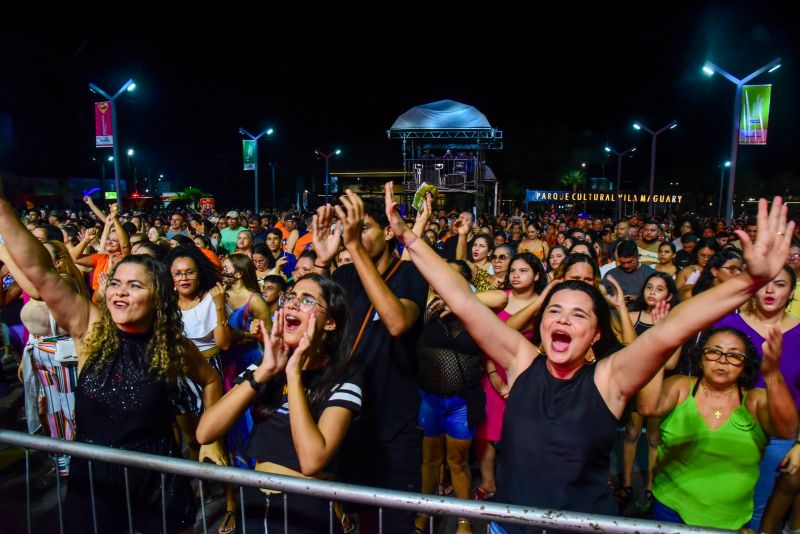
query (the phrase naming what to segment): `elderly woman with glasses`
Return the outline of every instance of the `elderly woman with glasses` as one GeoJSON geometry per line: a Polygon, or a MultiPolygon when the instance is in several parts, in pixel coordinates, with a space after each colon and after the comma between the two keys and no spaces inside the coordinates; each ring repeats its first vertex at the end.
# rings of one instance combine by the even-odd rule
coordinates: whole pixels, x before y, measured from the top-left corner
{"type": "MultiPolygon", "coordinates": [[[[786,264],[775,278],[759,290],[751,300],[737,313],[729,315],[718,322],[714,326],[735,328],[745,333],[756,347],[758,357],[762,357],[761,348],[768,336],[770,328],[777,328],[783,335],[783,357],[780,362],[780,367],[795,404],[800,404],[800,360],[797,356],[797,352],[800,347],[800,321],[787,314],[785,310],[787,305],[791,300],[796,283],[795,271],[786,264]]],[[[784,458],[792,449],[796,453],[800,452],[800,447],[795,447],[795,436],[782,436],[789,439],[772,439],[766,449],[760,469],[760,476],[755,489],[753,519],[750,527],[757,530],[763,513],[765,519],[762,525],[773,524],[780,519],[771,518],[765,511],[766,502],[776,485],[776,479],[780,473],[775,471],[779,465],[783,465],[784,458]]],[[[778,484],[775,490],[775,495],[791,493],[783,484],[778,484]]],[[[765,387],[766,377],[759,377],[756,387],[765,387]]]]}
{"type": "MultiPolygon", "coordinates": [[[[754,487],[759,475],[759,463],[770,437],[793,437],[797,431],[797,411],[794,400],[782,373],[782,335],[779,326],[767,327],[761,362],[749,337],[742,331],[728,327],[708,329],[701,337],[693,352],[698,369],[698,377],[676,375],[664,380],[663,368],[638,395],[639,414],[649,417],[662,417],[660,442],[654,477],[652,514],[654,519],[700,526],[737,530],[748,524],[752,516],[754,487]],[[762,375],[762,387],[757,387],[759,367],[762,375]]],[[[662,314],[667,307],[661,303],[658,308],[662,314]]]]}

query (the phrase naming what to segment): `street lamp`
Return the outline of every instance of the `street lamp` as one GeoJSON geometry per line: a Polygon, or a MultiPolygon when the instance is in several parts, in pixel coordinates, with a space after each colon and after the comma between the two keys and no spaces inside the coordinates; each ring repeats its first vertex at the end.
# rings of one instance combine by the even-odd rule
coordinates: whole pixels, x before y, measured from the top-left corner
{"type": "Polygon", "coordinates": [[[773,72],[781,66],[781,58],[777,58],[742,79],[737,78],[723,69],[711,62],[707,61],[702,69],[705,74],[709,76],[719,72],[736,86],[736,92],[734,102],[734,109],[732,127],[731,154],[729,177],[729,183],[725,215],[726,219],[730,222],[733,218],[733,208],[734,194],[735,174],[738,150],[738,142],[740,122],[741,104],[743,86],[766,71],[773,72]]]}
{"type": "Polygon", "coordinates": [[[654,214],[654,204],[653,200],[654,190],[655,165],[656,157],[656,142],[657,136],[667,130],[674,129],[678,124],[677,120],[674,120],[655,132],[638,122],[633,123],[633,128],[637,130],[644,130],[652,135],[651,154],[650,179],[649,182],[649,202],[648,213],[651,218],[654,214]]]}
{"type": "MultiPolygon", "coordinates": [[[[275,131],[271,128],[266,129],[256,136],[251,134],[242,128],[239,129],[240,134],[245,135],[255,142],[256,146],[255,152],[254,181],[255,186],[254,189],[255,199],[254,210],[257,215],[259,212],[259,189],[258,166],[258,141],[263,135],[271,136],[275,131]]],[[[273,205],[274,203],[274,182],[273,184],[273,205]]],[[[274,174],[273,179],[274,181],[274,174]]]]}
{"type": "MultiPolygon", "coordinates": [[[[135,182],[135,172],[131,177],[131,158],[134,154],[134,149],[130,148],[127,151],[127,178],[129,179],[133,176],[135,182]]],[[[134,183],[134,191],[138,191],[138,183],[134,183]]]]}
{"type": "Polygon", "coordinates": [[[136,87],[136,85],[131,78],[112,96],[110,95],[93,83],[89,83],[90,90],[99,94],[111,102],[112,124],[112,128],[113,146],[112,144],[115,179],[115,189],[117,197],[117,202],[121,204],[122,198],[119,174],[118,151],[119,142],[118,135],[118,124],[115,101],[124,91],[132,92],[136,87]]]}
{"type": "Polygon", "coordinates": [[[722,214],[721,209],[722,211],[722,198],[725,169],[731,167],[731,161],[727,161],[723,163],[725,164],[720,164],[721,172],[720,184],[718,202],[718,218],[720,218],[722,214]]]}
{"type": "Polygon", "coordinates": [[[317,149],[313,151],[317,155],[325,159],[325,203],[328,204],[329,194],[329,160],[332,156],[341,154],[341,150],[337,148],[334,152],[328,153],[324,153],[317,149]]]}
{"type": "Polygon", "coordinates": [[[621,198],[620,194],[621,176],[621,169],[622,157],[629,153],[633,153],[637,150],[637,146],[632,146],[621,152],[617,151],[608,145],[603,148],[607,153],[616,155],[618,159],[618,166],[616,184],[616,218],[618,222],[621,217],[621,198]]]}

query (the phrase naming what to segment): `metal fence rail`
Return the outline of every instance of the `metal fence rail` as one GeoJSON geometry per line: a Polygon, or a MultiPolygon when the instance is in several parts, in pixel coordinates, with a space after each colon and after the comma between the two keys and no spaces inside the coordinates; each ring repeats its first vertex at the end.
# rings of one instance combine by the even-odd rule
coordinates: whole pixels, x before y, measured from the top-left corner
{"type": "MultiPolygon", "coordinates": [[[[422,512],[434,515],[456,516],[487,521],[499,521],[543,528],[554,528],[579,532],[614,532],[636,534],[679,533],[710,533],[726,531],[629,518],[595,515],[572,512],[457,499],[324,481],[295,478],[230,467],[226,467],[81,443],[30,435],[16,431],[0,430],[0,443],[57,454],[81,457],[88,460],[113,463],[132,467],[243,486],[274,489],[288,493],[308,495],[334,501],[341,501],[371,505],[380,509],[384,507],[422,512]]],[[[27,523],[30,530],[30,514],[27,523]]]]}

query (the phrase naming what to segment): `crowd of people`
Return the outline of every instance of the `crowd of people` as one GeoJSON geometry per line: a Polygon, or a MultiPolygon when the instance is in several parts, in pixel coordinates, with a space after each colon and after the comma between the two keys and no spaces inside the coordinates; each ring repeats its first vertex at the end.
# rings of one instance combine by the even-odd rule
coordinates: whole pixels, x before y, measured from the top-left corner
{"type": "MultiPolygon", "coordinates": [[[[18,211],[0,194],[3,323],[18,358],[28,429],[53,437],[276,473],[414,492],[616,516],[632,498],[636,450],[644,428],[649,455],[644,493],[653,518],[692,525],[771,532],[788,516],[787,529],[800,529],[800,453],[797,404],[800,399],[800,294],[795,285],[800,266],[800,242],[780,198],[734,225],[693,217],[604,219],[546,209],[493,215],[434,208],[430,195],[416,216],[401,217],[389,182],[384,198],[362,198],[351,192],[312,213],[197,212],[192,210],[122,211],[113,203],[105,211],[86,196],[84,209],[71,212],[18,211]],[[621,472],[612,474],[612,450],[620,428],[624,429],[621,472]]],[[[169,531],[182,531],[194,525],[197,495],[190,479],[140,470],[102,464],[56,455],[53,475],[68,479],[65,528],[76,533],[91,530],[93,495],[99,532],[127,531],[126,476],[136,531],[160,532],[163,498],[169,531]]],[[[237,492],[227,486],[219,534],[235,532],[244,515],[248,532],[289,525],[291,533],[328,530],[329,503],[309,496],[290,495],[286,512],[271,490],[237,492]]],[[[338,530],[372,532],[381,520],[385,531],[426,533],[431,521],[427,514],[385,509],[381,517],[369,507],[334,503],[338,530]]],[[[494,534],[534,531],[498,520],[490,525],[494,534]]],[[[473,532],[470,519],[458,518],[457,533],[473,532]]]]}

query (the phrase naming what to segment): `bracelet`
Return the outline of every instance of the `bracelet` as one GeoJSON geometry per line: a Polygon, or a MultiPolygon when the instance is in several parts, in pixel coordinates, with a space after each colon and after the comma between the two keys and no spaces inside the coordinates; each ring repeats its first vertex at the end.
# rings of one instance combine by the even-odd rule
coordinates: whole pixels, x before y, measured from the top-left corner
{"type": "Polygon", "coordinates": [[[410,242],[406,243],[404,243],[404,248],[410,248],[418,239],[418,237],[416,235],[410,242]]]}
{"type": "Polygon", "coordinates": [[[497,372],[498,371],[494,370],[489,372],[488,371],[487,376],[490,376],[492,374],[497,374],[497,372]]]}
{"type": "Polygon", "coordinates": [[[258,392],[262,384],[255,379],[253,370],[248,370],[243,373],[243,377],[250,385],[254,391],[258,392]]]}
{"type": "Polygon", "coordinates": [[[316,268],[322,269],[326,269],[329,267],[326,265],[318,265],[315,261],[314,266],[316,268]]]}
{"type": "Polygon", "coordinates": [[[215,328],[221,326],[228,325],[228,323],[227,319],[226,319],[219,322],[215,325],[215,328]]]}

